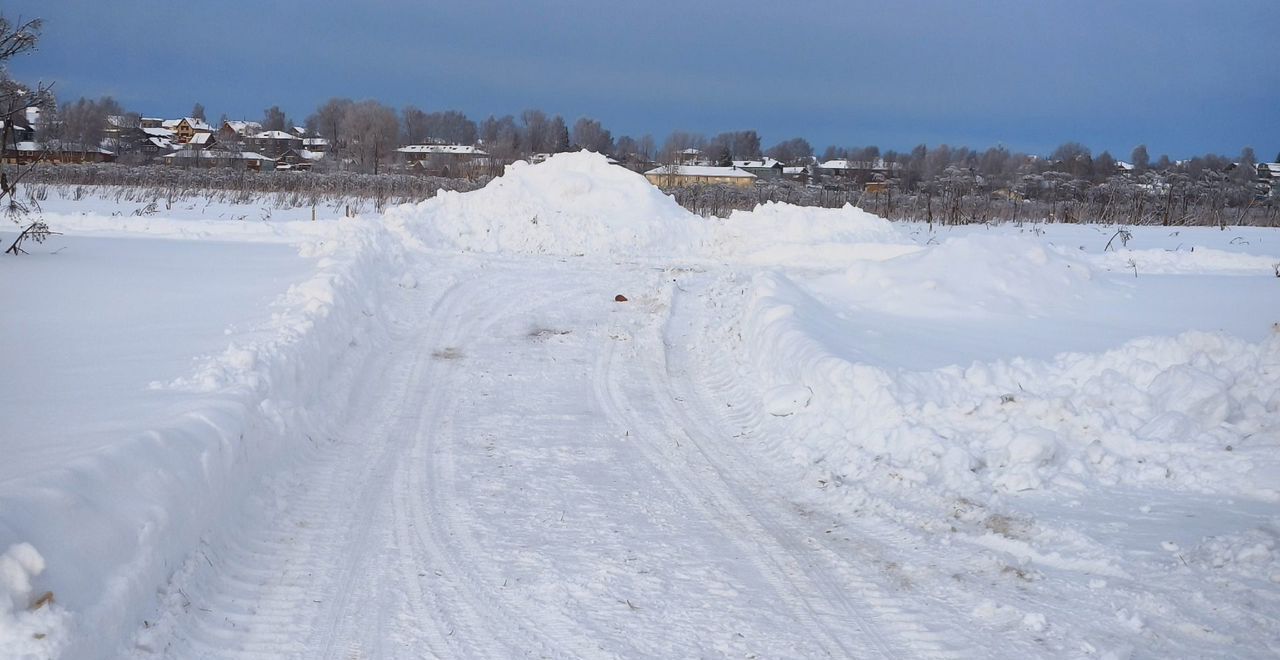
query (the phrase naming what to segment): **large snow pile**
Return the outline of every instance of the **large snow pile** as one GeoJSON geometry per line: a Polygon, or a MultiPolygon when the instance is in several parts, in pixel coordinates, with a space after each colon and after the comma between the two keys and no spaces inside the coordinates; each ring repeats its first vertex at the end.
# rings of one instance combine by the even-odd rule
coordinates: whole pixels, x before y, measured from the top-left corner
{"type": "Polygon", "coordinates": [[[854,308],[910,316],[933,317],[996,313],[1031,315],[1039,313],[1047,306],[1059,306],[1067,299],[1083,299],[1091,292],[1093,276],[1090,267],[1032,239],[1001,236],[949,238],[940,244],[884,261],[861,260],[853,262],[844,273],[826,279],[817,286],[819,290],[854,308]]]}
{"type": "MultiPolygon", "coordinates": [[[[832,311],[779,273],[757,275],[742,325],[746,350],[765,391],[765,408],[778,408],[776,392],[793,393],[799,385],[812,393],[812,400],[785,418],[786,450],[807,464],[822,463],[841,479],[908,484],[962,496],[1045,488],[1081,489],[1092,483],[1122,483],[1244,495],[1280,501],[1280,472],[1275,459],[1280,428],[1280,334],[1255,344],[1220,334],[1193,332],[1170,338],[1141,338],[1100,354],[1063,354],[1051,360],[1012,359],[922,371],[883,368],[847,359],[816,329],[832,311]]],[[[1058,279],[1083,278],[1051,258],[1058,279]]],[[[996,266],[976,262],[971,268],[981,271],[996,266]]],[[[877,286],[893,286],[893,280],[882,280],[877,286]]]]}
{"type": "Polygon", "coordinates": [[[537,165],[517,161],[481,190],[465,193],[446,191],[422,203],[390,209],[386,214],[387,222],[429,247],[484,252],[596,256],[619,255],[683,255],[703,242],[704,223],[638,174],[609,163],[602,155],[585,152],[558,154],[537,165]]]}
{"type": "Polygon", "coordinates": [[[770,202],[761,205],[750,211],[735,211],[726,219],[712,219],[713,237],[708,246],[711,255],[751,263],[841,267],[856,259],[886,259],[919,250],[886,219],[849,205],[839,208],[804,207],[770,202]]]}

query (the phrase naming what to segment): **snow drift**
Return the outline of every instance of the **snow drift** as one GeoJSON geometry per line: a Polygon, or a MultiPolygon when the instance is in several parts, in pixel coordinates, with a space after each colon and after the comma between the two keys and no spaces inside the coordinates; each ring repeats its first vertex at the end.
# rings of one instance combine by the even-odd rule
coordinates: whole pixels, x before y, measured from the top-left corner
{"type": "Polygon", "coordinates": [[[386,222],[427,247],[471,251],[599,257],[613,255],[684,255],[704,241],[705,228],[701,219],[685,210],[640,175],[609,163],[602,155],[585,152],[557,154],[537,166],[521,161],[509,166],[504,174],[480,190],[468,193],[442,191],[438,196],[415,205],[406,205],[388,210],[386,222]]]}
{"type": "MultiPolygon", "coordinates": [[[[1078,491],[1091,483],[1119,483],[1243,495],[1280,502],[1280,473],[1275,462],[1277,432],[1280,428],[1280,333],[1256,345],[1221,334],[1193,332],[1170,338],[1141,338],[1100,354],[1064,354],[1047,361],[1012,359],[918,372],[872,366],[841,357],[841,351],[813,332],[833,311],[778,272],[756,276],[742,320],[746,358],[766,394],[784,386],[804,386],[813,392],[812,403],[779,423],[786,450],[807,464],[821,463],[844,479],[909,485],[967,497],[1051,487],[1078,491]]],[[[1068,264],[1050,261],[1061,268],[1053,277],[1088,280],[1065,269],[1068,264]]],[[[774,406],[772,394],[761,405],[774,406]]]]}
{"type": "Polygon", "coordinates": [[[933,317],[996,313],[1034,315],[1049,307],[1060,307],[1065,301],[1085,299],[1093,290],[1093,272],[1084,262],[1067,257],[1035,240],[1016,237],[959,237],[946,239],[943,243],[885,261],[855,261],[843,274],[824,279],[816,288],[849,307],[910,316],[933,317]]]}
{"type": "Polygon", "coordinates": [[[735,211],[726,219],[710,218],[714,236],[708,243],[709,256],[746,263],[775,265],[784,264],[806,267],[842,268],[854,260],[882,260],[919,250],[887,220],[849,205],[839,208],[798,207],[789,204],[769,202],[761,205],[751,211],[735,211]]]}

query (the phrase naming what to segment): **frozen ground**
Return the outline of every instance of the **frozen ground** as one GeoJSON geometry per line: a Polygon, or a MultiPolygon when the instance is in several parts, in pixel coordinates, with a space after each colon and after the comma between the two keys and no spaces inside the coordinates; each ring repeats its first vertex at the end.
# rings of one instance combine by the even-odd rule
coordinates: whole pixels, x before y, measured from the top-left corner
{"type": "Polygon", "coordinates": [[[230,207],[141,216],[103,201],[51,204],[49,220],[66,235],[0,265],[9,293],[0,333],[7,346],[0,397],[0,657],[116,658],[727,657],[1272,657],[1280,652],[1280,387],[1280,231],[1135,228],[1124,242],[1114,228],[1046,226],[947,229],[891,224],[857,211],[768,206],[722,220],[691,217],[643,181],[585,154],[514,169],[486,189],[353,219],[250,216],[230,207]]]}

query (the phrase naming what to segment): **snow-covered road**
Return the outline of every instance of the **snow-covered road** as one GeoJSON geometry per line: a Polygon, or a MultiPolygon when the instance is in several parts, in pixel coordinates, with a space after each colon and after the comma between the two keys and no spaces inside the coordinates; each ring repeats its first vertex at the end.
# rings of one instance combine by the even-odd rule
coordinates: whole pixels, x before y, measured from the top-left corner
{"type": "Polygon", "coordinates": [[[1280,241],[1274,228],[1133,228],[1127,246],[1107,248],[1118,227],[894,225],[858,210],[766,206],[725,219],[693,217],[638,176],[590,154],[564,154],[537,166],[518,164],[483,189],[347,220],[239,222],[243,209],[191,207],[157,218],[76,201],[50,219],[69,234],[27,258],[0,262],[24,293],[0,338],[26,351],[7,362],[0,412],[12,421],[0,443],[0,659],[399,658],[943,657],[1052,658],[1274,657],[1280,650],[1280,425],[1280,241]]]}
{"type": "Polygon", "coordinates": [[[167,611],[140,634],[141,646],[162,657],[416,658],[432,655],[455,657],[959,657],[967,634],[935,610],[926,621],[883,568],[884,560],[852,543],[838,548],[824,521],[780,495],[735,444],[742,426],[731,407],[706,398],[711,391],[731,392],[731,381],[700,383],[687,346],[673,345],[667,329],[693,319],[672,318],[677,287],[670,272],[644,266],[593,268],[524,261],[470,261],[449,267],[434,262],[396,302],[398,330],[386,350],[365,366],[347,421],[314,460],[274,480],[250,505],[234,538],[210,539],[202,558],[167,587],[167,611]]]}

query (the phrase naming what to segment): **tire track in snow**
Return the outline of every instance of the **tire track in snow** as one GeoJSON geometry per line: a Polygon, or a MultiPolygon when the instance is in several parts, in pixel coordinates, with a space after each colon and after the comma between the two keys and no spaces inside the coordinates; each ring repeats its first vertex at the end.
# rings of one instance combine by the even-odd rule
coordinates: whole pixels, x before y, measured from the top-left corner
{"type": "MultiPolygon", "coordinates": [[[[909,655],[919,657],[976,657],[992,646],[992,638],[975,627],[968,598],[955,599],[956,584],[907,587],[910,577],[897,577],[887,572],[909,547],[915,551],[913,558],[947,566],[948,562],[910,532],[887,522],[854,519],[827,513],[839,521],[842,532],[831,537],[808,521],[778,528],[778,538],[796,548],[800,537],[814,562],[808,564],[818,582],[834,585],[839,592],[853,591],[874,607],[869,619],[882,624],[907,644],[909,655]],[[923,596],[937,606],[927,615],[913,602],[923,596]],[[904,587],[917,589],[912,593],[904,592],[904,587]]],[[[748,392],[729,351],[714,342],[710,329],[711,317],[699,310],[679,314],[688,325],[686,337],[702,339],[697,345],[673,337],[667,341],[666,377],[661,381],[673,387],[672,400],[679,402],[688,423],[704,428],[715,452],[703,452],[711,462],[725,461],[727,474],[766,482],[779,479],[779,474],[766,475],[760,458],[749,456],[744,448],[750,442],[766,445],[762,423],[763,414],[756,394],[748,392]]],[[[1046,652],[1045,647],[1006,638],[999,643],[1008,650],[1021,646],[1021,653],[1031,657],[1046,652]]],[[[701,292],[682,296],[672,305],[686,310],[718,296],[701,292]]],[[[674,324],[665,335],[676,334],[674,324]]],[[[774,517],[786,520],[786,511],[774,517]]],[[[768,507],[764,498],[758,506],[768,507]]],[[[771,515],[761,512],[762,519],[771,515]]]]}
{"type": "MultiPolygon", "coordinates": [[[[384,492],[382,479],[395,452],[388,444],[371,453],[360,427],[373,430],[369,437],[378,438],[379,414],[358,417],[335,434],[339,440],[313,440],[317,451],[261,487],[260,495],[244,505],[244,524],[226,538],[214,539],[171,584],[166,600],[168,609],[150,636],[164,641],[153,645],[161,657],[204,658],[316,657],[307,651],[308,640],[331,611],[345,609],[356,570],[361,566],[367,549],[364,542],[378,517],[360,514],[375,510],[384,492]]],[[[383,369],[361,369],[352,408],[356,410],[378,410],[370,373],[382,372],[392,387],[409,382],[411,375],[407,365],[389,364],[385,353],[376,358],[383,369]]]]}
{"type": "MultiPolygon", "coordinates": [[[[408,497],[402,501],[419,555],[435,558],[443,568],[427,571],[427,588],[453,590],[476,612],[486,612],[482,620],[461,623],[468,641],[487,639],[502,642],[502,649],[492,648],[476,657],[512,657],[537,652],[543,657],[582,657],[598,650],[592,641],[581,637],[580,625],[552,611],[533,612],[516,610],[493,594],[496,577],[479,559],[489,554],[475,540],[468,527],[480,521],[461,519],[467,503],[449,500],[458,477],[453,456],[459,451],[452,423],[458,393],[466,390],[460,382],[472,377],[457,358],[446,357],[432,360],[423,380],[431,394],[423,403],[419,417],[421,422],[413,434],[417,441],[407,463],[405,487],[397,490],[408,497]]],[[[528,281],[528,275],[519,271],[508,273],[484,272],[453,297],[455,303],[465,303],[466,313],[456,307],[442,313],[449,325],[436,334],[435,349],[464,346],[502,320],[514,316],[526,316],[538,307],[561,304],[565,297],[533,300],[509,295],[528,281]]],[[[460,640],[452,650],[466,651],[460,640]]],[[[462,639],[450,630],[449,640],[462,639]]],[[[578,291],[563,292],[571,300],[578,291]]]]}

